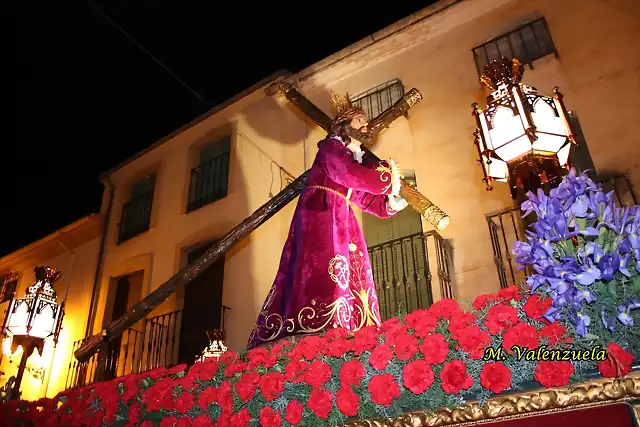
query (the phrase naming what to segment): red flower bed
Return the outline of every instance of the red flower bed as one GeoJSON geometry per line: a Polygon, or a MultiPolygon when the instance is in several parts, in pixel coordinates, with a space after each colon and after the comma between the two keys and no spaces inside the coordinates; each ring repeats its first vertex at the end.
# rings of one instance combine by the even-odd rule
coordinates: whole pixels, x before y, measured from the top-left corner
{"type": "Polygon", "coordinates": [[[240,354],[228,352],[218,361],[210,360],[137,374],[63,393],[52,399],[44,399],[34,402],[10,402],[0,406],[0,426],[134,426],[147,427],[200,426],[260,426],[335,425],[352,418],[362,419],[396,415],[413,410],[434,410],[442,406],[460,404],[464,396],[482,400],[508,390],[515,385],[534,380],[546,387],[562,386],[580,379],[581,369],[597,368],[603,376],[621,376],[630,372],[633,356],[619,345],[611,342],[605,350],[606,360],[575,363],[569,361],[517,359],[521,351],[512,349],[514,345],[534,349],[543,344],[550,349],[568,348],[581,342],[571,329],[558,323],[548,324],[538,320],[547,308],[547,301],[536,296],[528,297],[515,287],[501,290],[497,295],[484,295],[475,300],[472,312],[464,312],[455,301],[446,299],[437,302],[429,309],[412,312],[403,319],[393,318],[386,321],[379,330],[372,327],[364,328],[351,337],[344,330],[334,329],[323,335],[293,338],[240,354]],[[487,359],[487,347],[504,352],[487,359]]]}

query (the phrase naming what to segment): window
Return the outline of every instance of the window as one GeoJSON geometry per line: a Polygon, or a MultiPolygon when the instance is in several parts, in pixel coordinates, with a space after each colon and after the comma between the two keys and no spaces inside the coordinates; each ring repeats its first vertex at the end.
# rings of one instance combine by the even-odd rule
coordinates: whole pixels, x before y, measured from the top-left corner
{"type": "Polygon", "coordinates": [[[131,191],[131,196],[128,202],[124,203],[121,219],[119,226],[119,232],[118,243],[121,243],[149,230],[155,184],[155,175],[150,175],[140,180],[133,185],[131,191]]]}
{"type": "Polygon", "coordinates": [[[228,192],[229,168],[231,141],[231,136],[227,136],[223,138],[207,145],[202,148],[199,155],[199,165],[191,170],[189,193],[187,205],[187,213],[196,210],[203,206],[214,202],[227,196],[228,192]]]}
{"type": "Polygon", "coordinates": [[[353,106],[361,108],[366,114],[370,121],[392,106],[404,95],[404,88],[400,80],[396,79],[378,86],[351,98],[351,102],[353,106]]]}
{"type": "Polygon", "coordinates": [[[3,277],[2,282],[0,286],[0,303],[2,303],[11,300],[14,296],[17,286],[19,279],[19,275],[14,273],[9,273],[3,277]]]}
{"type": "Polygon", "coordinates": [[[516,58],[521,62],[529,65],[532,69],[534,61],[550,54],[558,55],[554,45],[546,22],[544,18],[540,18],[485,43],[472,49],[477,68],[478,74],[482,73],[485,66],[490,62],[501,57],[516,58]]]}

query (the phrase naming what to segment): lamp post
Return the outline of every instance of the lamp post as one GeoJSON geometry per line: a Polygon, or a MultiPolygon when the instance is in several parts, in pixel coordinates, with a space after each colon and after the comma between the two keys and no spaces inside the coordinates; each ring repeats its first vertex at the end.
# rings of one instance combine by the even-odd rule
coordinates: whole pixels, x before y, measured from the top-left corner
{"type": "Polygon", "coordinates": [[[209,346],[205,348],[200,358],[200,361],[205,361],[206,358],[215,357],[217,361],[223,353],[224,354],[228,350],[223,341],[224,339],[224,331],[220,329],[207,330],[207,335],[210,342],[209,346]]]}
{"type": "Polygon", "coordinates": [[[36,266],[34,270],[36,282],[27,289],[26,295],[22,298],[13,298],[9,306],[2,330],[3,335],[11,340],[11,353],[15,352],[19,345],[23,350],[12,394],[12,399],[18,399],[20,386],[29,357],[36,348],[41,356],[42,355],[45,339],[51,336],[57,343],[64,314],[64,300],[61,305],[57,303],[56,293],[52,286],[55,281],[59,279],[61,273],[54,269],[43,266],[36,266]]]}
{"type": "Polygon", "coordinates": [[[540,95],[535,88],[520,83],[524,69],[523,65],[516,59],[503,58],[489,62],[481,76],[481,82],[492,91],[487,100],[487,107],[482,111],[475,102],[472,106],[477,126],[474,136],[479,156],[478,162],[482,168],[487,191],[492,190],[491,181],[510,183],[512,199],[518,199],[518,190],[534,191],[546,184],[552,187],[558,184],[569,167],[569,156],[571,148],[576,142],[568,120],[568,113],[562,101],[562,96],[556,86],[552,97],[540,95]]]}

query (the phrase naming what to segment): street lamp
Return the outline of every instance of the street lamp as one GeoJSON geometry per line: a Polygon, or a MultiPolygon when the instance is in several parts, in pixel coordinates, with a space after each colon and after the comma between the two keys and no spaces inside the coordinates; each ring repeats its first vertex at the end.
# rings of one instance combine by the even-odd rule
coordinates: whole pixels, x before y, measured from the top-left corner
{"type": "Polygon", "coordinates": [[[206,332],[210,342],[209,346],[205,348],[200,358],[200,361],[204,361],[206,359],[210,357],[215,357],[217,361],[223,353],[224,354],[228,350],[223,341],[224,339],[224,331],[220,329],[213,329],[206,332]]]}
{"type": "Polygon", "coordinates": [[[37,266],[34,270],[36,283],[28,288],[26,294],[23,298],[13,298],[9,306],[2,330],[5,339],[11,339],[10,354],[15,353],[18,347],[22,346],[22,355],[15,384],[12,393],[12,399],[17,399],[19,395],[19,390],[26,366],[27,360],[36,348],[41,356],[42,355],[45,339],[52,336],[56,344],[58,339],[64,314],[64,302],[58,305],[55,291],[52,286],[55,281],[59,279],[61,273],[49,267],[37,266]]]}
{"type": "Polygon", "coordinates": [[[503,58],[491,61],[485,68],[480,81],[492,91],[487,100],[487,107],[483,110],[478,109],[477,102],[472,105],[477,125],[474,135],[477,148],[487,190],[491,190],[491,181],[506,182],[510,183],[512,198],[516,200],[518,188],[522,188],[525,192],[535,190],[545,184],[553,186],[558,184],[569,167],[569,156],[571,148],[576,142],[568,120],[568,113],[562,101],[562,96],[556,86],[552,97],[539,95],[536,89],[520,83],[525,67],[516,59],[503,58]]]}

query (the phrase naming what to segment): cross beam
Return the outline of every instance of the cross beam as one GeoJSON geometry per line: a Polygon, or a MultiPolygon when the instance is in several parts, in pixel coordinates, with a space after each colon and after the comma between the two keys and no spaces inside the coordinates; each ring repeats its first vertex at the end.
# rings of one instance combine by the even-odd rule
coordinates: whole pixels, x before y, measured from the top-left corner
{"type": "MultiPolygon", "coordinates": [[[[368,127],[369,131],[365,133],[355,132],[351,137],[363,143],[362,149],[368,157],[376,161],[381,160],[366,147],[371,143],[371,138],[390,125],[394,120],[403,115],[414,105],[422,99],[420,92],[414,88],[409,91],[391,108],[387,110],[371,121],[368,127]]],[[[409,185],[406,181],[401,180],[400,196],[406,200],[416,211],[439,230],[446,228],[449,222],[449,217],[440,208],[419,192],[409,185]]],[[[308,117],[326,131],[330,129],[332,119],[305,97],[290,84],[285,82],[278,85],[276,91],[284,96],[308,117]]]]}
{"type": "MultiPolygon", "coordinates": [[[[304,189],[309,170],[300,176],[214,244],[198,259],[182,268],[178,272],[136,304],[125,314],[112,322],[100,333],[87,338],[74,354],[78,361],[86,362],[101,348],[105,348],[106,344],[120,336],[123,332],[158,307],[180,287],[188,284],[220,258],[224,256],[229,250],[297,197],[304,189]]],[[[354,133],[349,136],[368,144],[376,134],[422,99],[419,92],[414,89],[408,93],[388,110],[372,121],[371,130],[365,135],[354,133]]],[[[280,84],[280,91],[293,103],[307,113],[309,117],[326,130],[331,123],[331,119],[292,87],[280,84]]],[[[423,206],[424,212],[441,212],[438,208],[404,182],[400,193],[409,200],[414,200],[414,207],[423,206]]],[[[442,212],[442,218],[446,217],[442,212]]]]}

